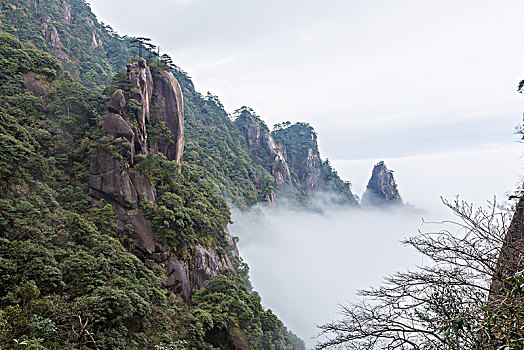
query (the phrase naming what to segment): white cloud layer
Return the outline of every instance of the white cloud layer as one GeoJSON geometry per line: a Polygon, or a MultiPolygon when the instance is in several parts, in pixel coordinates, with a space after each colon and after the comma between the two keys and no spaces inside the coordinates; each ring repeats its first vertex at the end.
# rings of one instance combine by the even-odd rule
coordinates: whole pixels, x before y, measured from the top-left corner
{"type": "MultiPolygon", "coordinates": [[[[247,214],[234,211],[232,233],[239,236],[240,252],[250,266],[252,279],[255,289],[259,291],[264,305],[274,310],[290,329],[297,333],[312,347],[316,341],[311,339],[318,331],[315,326],[339,317],[337,303],[357,300],[356,290],[379,285],[383,277],[394,272],[413,268],[423,262],[421,256],[400,245],[399,241],[403,238],[417,234],[418,229],[434,232],[442,227],[422,223],[422,217],[426,222],[454,219],[450,211],[441,204],[440,195],[452,201],[457,194],[464,200],[483,206],[495,196],[500,203],[506,202],[506,194],[515,186],[521,173],[521,144],[516,144],[510,147],[494,147],[473,151],[465,151],[386,159],[386,165],[393,170],[404,200],[425,212],[401,211],[377,211],[355,210],[331,207],[322,214],[293,210],[287,208],[259,206],[247,214]]],[[[333,164],[343,176],[354,179],[353,191],[357,194],[362,195],[374,165],[380,158],[354,161],[332,160],[333,164]]]]}

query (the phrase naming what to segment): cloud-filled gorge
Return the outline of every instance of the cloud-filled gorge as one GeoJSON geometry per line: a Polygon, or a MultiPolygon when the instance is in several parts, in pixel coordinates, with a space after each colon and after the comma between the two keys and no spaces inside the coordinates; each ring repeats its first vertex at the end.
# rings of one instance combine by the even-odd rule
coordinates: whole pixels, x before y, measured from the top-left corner
{"type": "Polygon", "coordinates": [[[420,263],[420,256],[400,244],[401,239],[416,234],[422,223],[423,212],[404,207],[388,210],[325,206],[319,211],[302,210],[290,205],[259,205],[247,212],[233,211],[232,233],[240,238],[239,247],[242,255],[250,267],[250,276],[256,290],[260,293],[264,305],[274,310],[289,328],[303,338],[310,348],[317,342],[311,339],[318,332],[316,325],[336,318],[339,304],[354,299],[357,290],[380,284],[383,276],[420,263]]]}

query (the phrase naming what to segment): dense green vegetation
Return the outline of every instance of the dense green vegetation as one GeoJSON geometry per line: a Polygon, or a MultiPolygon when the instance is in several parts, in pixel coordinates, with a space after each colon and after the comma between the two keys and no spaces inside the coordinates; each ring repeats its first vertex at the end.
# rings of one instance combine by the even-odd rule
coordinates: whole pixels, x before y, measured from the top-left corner
{"type": "Polygon", "coordinates": [[[48,0],[44,2],[31,0],[0,0],[0,30],[16,35],[23,43],[48,52],[62,61],[65,70],[71,73],[73,77],[88,88],[100,90],[109,83],[114,74],[124,68],[131,55],[128,38],[119,36],[108,26],[99,23],[87,3],[83,0],[66,1],[54,0],[48,0]]]}
{"type": "MultiPolygon", "coordinates": [[[[261,308],[259,298],[249,293],[241,276],[231,271],[210,281],[195,297],[190,307],[163,287],[166,277],[162,268],[150,269],[127,249],[129,242],[123,231],[117,229],[114,207],[103,200],[93,207],[88,187],[90,158],[102,147],[124,158],[122,140],[107,135],[97,123],[105,111],[108,98],[75,83],[69,74],[63,71],[58,60],[28,44],[23,45],[11,34],[0,34],[0,62],[3,68],[0,77],[0,147],[2,151],[0,168],[0,348],[13,349],[117,349],[212,349],[221,346],[216,335],[227,329],[236,329],[238,334],[242,334],[251,348],[284,349],[299,343],[270,312],[261,308]],[[24,77],[35,72],[36,80],[30,85],[24,84],[24,77]],[[45,93],[39,98],[30,90],[36,86],[44,89],[45,93]]],[[[196,242],[208,245],[224,245],[224,229],[230,217],[226,204],[210,187],[185,167],[178,173],[179,164],[167,161],[162,155],[137,156],[135,166],[155,183],[158,199],[157,204],[141,203],[161,237],[165,238],[179,256],[184,257],[186,245],[196,242]]]]}

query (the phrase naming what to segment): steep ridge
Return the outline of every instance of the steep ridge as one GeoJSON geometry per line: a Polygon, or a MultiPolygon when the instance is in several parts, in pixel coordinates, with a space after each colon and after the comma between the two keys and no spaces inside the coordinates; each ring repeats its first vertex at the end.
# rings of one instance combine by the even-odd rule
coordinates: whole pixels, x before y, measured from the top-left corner
{"type": "Polygon", "coordinates": [[[372,174],[362,198],[362,204],[365,205],[381,206],[386,205],[401,205],[403,202],[398,189],[392,170],[388,170],[384,162],[382,161],[375,165],[372,174]]]}
{"type": "MultiPolygon", "coordinates": [[[[157,265],[163,266],[167,277],[166,286],[189,302],[192,292],[203,287],[205,282],[228,268],[235,269],[227,255],[218,255],[216,247],[205,248],[199,244],[190,244],[187,249],[191,258],[187,261],[182,261],[165,242],[161,242],[154,231],[151,222],[147,220],[139,204],[140,201],[156,205],[157,192],[149,178],[138,169],[134,168],[136,156],[160,152],[169,160],[181,161],[184,143],[182,97],[179,85],[172,73],[155,66],[152,73],[145,59],[140,58],[136,63],[127,64],[127,79],[118,83],[132,87],[128,92],[118,88],[112,95],[108,108],[108,114],[100,120],[104,130],[115,138],[124,137],[129,143],[130,148],[125,151],[125,160],[119,157],[106,147],[99,147],[97,153],[91,160],[89,185],[93,196],[99,200],[103,199],[113,205],[118,219],[117,226],[122,233],[127,224],[132,227],[127,234],[135,241],[135,253],[152,269],[157,265]],[[162,121],[168,128],[168,142],[148,139],[147,126],[162,121]],[[125,110],[128,103],[136,108],[125,110]],[[153,106],[158,107],[153,112],[153,106]]],[[[237,251],[231,238],[227,240],[234,246],[225,250],[232,252],[237,251]]]]}
{"type": "Polygon", "coordinates": [[[359,205],[351,190],[351,186],[349,182],[341,180],[338,174],[331,166],[328,160],[322,161],[319,153],[317,141],[317,134],[309,124],[305,123],[297,123],[292,125],[289,123],[277,124],[271,134],[288,165],[292,175],[294,184],[296,189],[307,195],[314,195],[317,193],[325,193],[337,195],[336,200],[341,203],[346,203],[352,205],[359,205]]]}
{"type": "Polygon", "coordinates": [[[282,194],[293,189],[293,185],[290,171],[283,150],[277,146],[269,130],[263,121],[248,107],[243,107],[236,111],[235,125],[240,129],[246,140],[247,144],[252,156],[258,164],[262,164],[265,168],[269,170],[274,179],[276,187],[276,193],[273,189],[267,196],[267,201],[274,204],[278,193],[282,194]]]}
{"type": "MultiPolygon", "coordinates": [[[[110,99],[74,83],[55,58],[39,50],[25,47],[13,36],[0,33],[0,61],[5,70],[0,83],[0,145],[3,151],[0,164],[0,268],[4,277],[0,282],[0,348],[10,348],[19,340],[34,348],[91,348],[96,349],[174,347],[209,349],[215,347],[245,349],[271,347],[279,349],[303,347],[303,343],[286,329],[271,311],[262,309],[259,297],[250,293],[245,282],[247,272],[226,229],[230,215],[225,201],[188,169],[160,152],[161,145],[180,144],[162,118],[173,117],[181,126],[184,116],[161,110],[156,98],[167,100],[180,96],[167,72],[172,92],[155,93],[154,78],[164,67],[139,60],[132,62],[127,72],[120,74],[106,91],[112,91],[110,99]]],[[[164,101],[166,106],[180,105],[176,101],[164,101]]]]}

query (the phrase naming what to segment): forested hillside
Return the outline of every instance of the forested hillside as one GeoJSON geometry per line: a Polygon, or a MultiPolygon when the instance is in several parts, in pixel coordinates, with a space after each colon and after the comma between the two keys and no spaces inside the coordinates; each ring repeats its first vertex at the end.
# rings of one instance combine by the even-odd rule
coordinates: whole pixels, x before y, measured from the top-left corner
{"type": "Polygon", "coordinates": [[[313,128],[298,123],[296,128],[306,127],[308,133],[293,133],[295,126],[281,129],[276,143],[266,124],[247,106],[230,115],[215,96],[197,92],[188,74],[173,64],[168,54],[160,55],[148,39],[122,37],[98,21],[84,0],[0,0],[0,146],[2,153],[0,160],[0,348],[187,349],[303,349],[305,344],[287,329],[271,310],[264,310],[248,279],[248,269],[238,253],[234,239],[226,230],[231,218],[226,200],[241,208],[287,196],[304,200],[318,192],[340,192],[347,203],[356,203],[347,183],[342,181],[326,161],[321,161],[313,128]]]}
{"type": "Polygon", "coordinates": [[[58,0],[47,1],[31,0],[0,0],[0,30],[16,35],[26,45],[46,51],[61,61],[65,71],[69,72],[76,81],[93,90],[101,90],[110,82],[114,74],[123,69],[131,56],[131,51],[128,38],[117,35],[110,27],[98,22],[95,15],[91,11],[89,5],[81,0],[68,1],[58,0]]]}
{"type": "MultiPolygon", "coordinates": [[[[10,34],[0,34],[0,58],[3,69],[0,84],[0,146],[2,153],[0,160],[0,266],[2,277],[0,284],[0,347],[5,348],[24,348],[163,349],[190,348],[199,349],[226,348],[236,344],[244,348],[301,348],[301,344],[270,311],[262,309],[259,297],[249,291],[242,276],[242,262],[228,253],[235,246],[225,231],[230,214],[223,199],[189,170],[170,160],[163,153],[137,151],[124,136],[109,132],[104,118],[113,115],[109,98],[78,84],[65,72],[56,58],[21,42],[10,34]],[[191,266],[192,286],[200,288],[185,301],[176,284],[170,286],[168,271],[175,262],[182,266],[191,266]],[[145,233],[134,220],[141,211],[154,230],[153,251],[138,252],[142,241],[134,235],[145,233]],[[218,261],[233,261],[217,270],[210,270],[205,261],[216,255],[218,261]],[[134,194],[124,191],[126,174],[135,181],[127,185],[151,190],[134,194]],[[98,182],[96,166],[114,168],[98,182]]],[[[149,128],[155,131],[149,145],[171,137],[158,111],[151,114],[149,128]]],[[[129,94],[128,109],[120,112],[126,125],[136,125],[145,104],[137,105],[129,94]]],[[[161,73],[161,67],[151,67],[155,74],[161,73]]]]}

